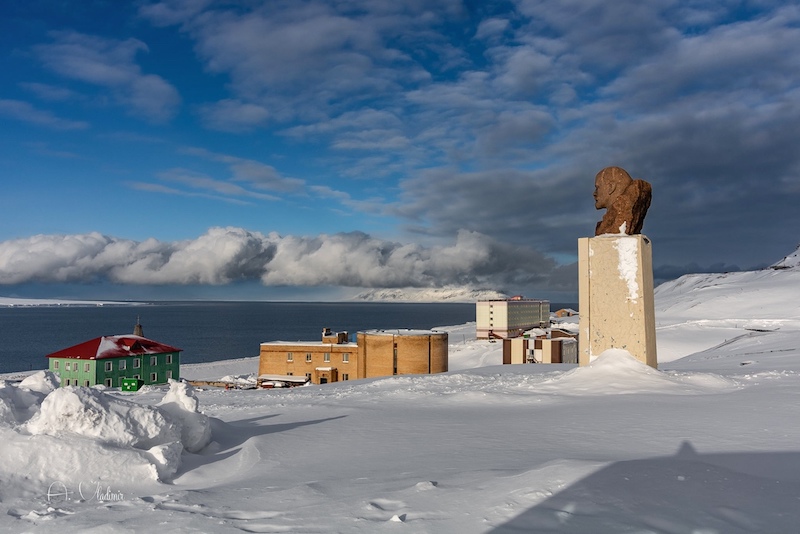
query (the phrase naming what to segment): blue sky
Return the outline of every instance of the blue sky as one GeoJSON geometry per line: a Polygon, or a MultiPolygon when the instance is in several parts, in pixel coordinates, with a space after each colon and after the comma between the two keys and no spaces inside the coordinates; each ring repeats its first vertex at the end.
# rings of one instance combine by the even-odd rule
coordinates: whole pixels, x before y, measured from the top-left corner
{"type": "Polygon", "coordinates": [[[352,0],[348,1],[277,1],[5,2],[0,9],[0,173],[0,294],[23,296],[278,298],[340,298],[367,288],[471,286],[571,301],[576,294],[576,239],[592,235],[599,217],[592,200],[594,174],[616,164],[653,185],[653,202],[643,230],[653,241],[656,279],[670,279],[686,272],[748,269],[776,262],[799,242],[800,152],[796,149],[800,107],[800,7],[791,3],[764,1],[674,1],[524,0],[497,2],[352,0]]]}

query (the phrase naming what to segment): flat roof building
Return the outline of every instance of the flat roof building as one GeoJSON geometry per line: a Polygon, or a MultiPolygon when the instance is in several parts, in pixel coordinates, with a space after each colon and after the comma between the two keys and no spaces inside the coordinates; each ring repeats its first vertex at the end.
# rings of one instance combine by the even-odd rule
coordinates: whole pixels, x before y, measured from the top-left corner
{"type": "Polygon", "coordinates": [[[476,305],[476,338],[481,339],[498,338],[503,339],[517,337],[524,332],[533,328],[547,328],[550,323],[550,304],[549,300],[525,299],[521,297],[513,297],[509,299],[478,301],[476,305]]]}
{"type": "Polygon", "coordinates": [[[448,333],[439,331],[398,329],[390,330],[374,330],[359,332],[355,343],[348,341],[347,333],[334,333],[327,327],[322,333],[322,340],[318,342],[310,341],[289,342],[277,341],[261,343],[260,349],[259,375],[306,376],[311,383],[317,384],[365,378],[410,374],[423,374],[445,372],[448,367],[448,333]]]}

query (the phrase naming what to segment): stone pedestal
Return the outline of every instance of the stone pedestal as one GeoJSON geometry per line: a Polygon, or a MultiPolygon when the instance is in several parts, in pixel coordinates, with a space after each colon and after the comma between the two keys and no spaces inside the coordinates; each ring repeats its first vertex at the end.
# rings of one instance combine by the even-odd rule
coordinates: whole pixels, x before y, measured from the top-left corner
{"type": "Polygon", "coordinates": [[[643,235],[603,235],[591,238],[580,238],[578,242],[579,252],[579,305],[580,323],[579,346],[579,363],[584,366],[609,348],[625,349],[640,361],[657,369],[651,241],[643,235]]]}

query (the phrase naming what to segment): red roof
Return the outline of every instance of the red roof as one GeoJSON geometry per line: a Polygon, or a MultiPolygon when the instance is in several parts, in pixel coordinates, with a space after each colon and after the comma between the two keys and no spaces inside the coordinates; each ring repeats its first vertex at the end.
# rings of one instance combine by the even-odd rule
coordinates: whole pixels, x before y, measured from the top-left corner
{"type": "Polygon", "coordinates": [[[139,336],[127,334],[128,335],[119,335],[99,337],[47,355],[46,357],[84,359],[105,359],[147,354],[156,354],[178,352],[183,350],[139,336]]]}

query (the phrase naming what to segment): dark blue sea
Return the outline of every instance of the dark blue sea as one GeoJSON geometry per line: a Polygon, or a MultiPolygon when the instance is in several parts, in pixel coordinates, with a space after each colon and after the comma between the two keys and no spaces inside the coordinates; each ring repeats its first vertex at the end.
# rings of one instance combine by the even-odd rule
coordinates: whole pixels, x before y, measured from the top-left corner
{"type": "MultiPolygon", "coordinates": [[[[198,302],[194,301],[129,305],[0,307],[0,373],[47,368],[46,355],[100,336],[132,333],[138,317],[147,337],[182,349],[181,363],[192,363],[257,356],[260,343],[267,341],[319,340],[323,326],[353,334],[361,330],[384,328],[403,328],[424,329],[461,324],[475,320],[475,305],[466,303],[353,303],[266,302],[198,302]]],[[[575,305],[551,304],[552,310],[575,305]]]]}
{"type": "Polygon", "coordinates": [[[146,337],[183,349],[181,363],[196,363],[226,359],[258,356],[260,342],[279,340],[287,341],[318,340],[323,327],[354,333],[360,330],[379,328],[428,328],[475,321],[475,304],[360,303],[237,302],[165,302],[127,306],[48,306],[0,308],[0,372],[22,371],[47,367],[46,354],[101,336],[132,333],[138,317],[146,337]]]}

